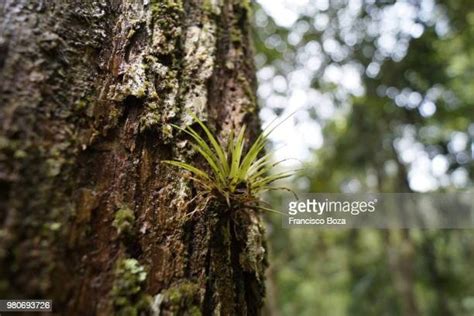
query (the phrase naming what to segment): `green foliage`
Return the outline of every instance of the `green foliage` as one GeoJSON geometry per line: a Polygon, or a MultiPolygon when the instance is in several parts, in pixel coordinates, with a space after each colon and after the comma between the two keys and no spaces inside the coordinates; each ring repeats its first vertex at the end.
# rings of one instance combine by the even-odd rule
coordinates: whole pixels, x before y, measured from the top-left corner
{"type": "Polygon", "coordinates": [[[163,162],[191,172],[191,178],[205,189],[211,196],[226,202],[227,206],[236,208],[243,207],[256,208],[271,211],[275,210],[262,206],[258,196],[262,192],[278,189],[287,189],[281,187],[277,188],[270,185],[275,181],[286,178],[292,175],[293,171],[271,174],[272,169],[282,161],[274,163],[271,160],[271,153],[262,154],[269,135],[278,125],[260,134],[246,152],[245,134],[246,126],[242,127],[237,135],[232,130],[226,144],[219,142],[206,125],[193,114],[193,118],[200,125],[206,136],[206,140],[194,129],[190,127],[184,129],[173,124],[173,126],[190,136],[194,142],[192,148],[203,157],[209,166],[211,173],[185,162],[168,160],[163,162]]]}
{"type": "Polygon", "coordinates": [[[195,316],[202,315],[200,308],[200,297],[199,292],[200,288],[198,284],[190,281],[185,281],[181,283],[176,284],[162,292],[163,298],[163,304],[168,306],[169,309],[173,315],[186,315],[195,316]]]}
{"type": "Polygon", "coordinates": [[[119,235],[123,233],[130,234],[132,231],[135,219],[135,215],[131,209],[125,206],[122,206],[115,214],[114,220],[112,224],[112,225],[116,228],[119,235]]]}
{"type": "MultiPolygon", "coordinates": [[[[415,189],[411,182],[421,176],[409,173],[419,166],[402,159],[407,153],[418,147],[417,156],[424,155],[433,161],[441,157],[450,165],[442,176],[437,176],[442,191],[472,188],[474,173],[473,149],[474,135],[473,89],[474,77],[473,64],[474,2],[466,0],[434,1],[432,11],[437,16],[433,22],[425,20],[414,10],[417,22],[424,27],[419,37],[408,37],[394,45],[393,52],[381,51],[380,36],[385,36],[384,30],[377,36],[372,27],[385,13],[410,1],[362,1],[359,13],[350,1],[329,1],[326,10],[321,10],[308,2],[306,11],[315,14],[301,14],[291,27],[281,27],[261,10],[257,10],[256,45],[261,68],[287,79],[287,87],[292,85],[291,74],[303,68],[308,73],[308,62],[316,56],[319,66],[307,79],[319,94],[331,97],[336,116],[324,117],[319,115],[319,109],[330,106],[317,103],[308,113],[324,130],[324,144],[307,163],[306,171],[294,179],[307,192],[337,192],[343,190],[362,192],[397,192],[415,189]],[[327,68],[340,66],[357,64],[361,71],[360,77],[364,93],[340,98],[345,93],[344,80],[328,81],[326,75],[327,68]],[[326,49],[326,43],[337,43],[340,51],[349,52],[343,58],[326,49]],[[467,184],[455,184],[450,181],[461,170],[468,178],[467,184]],[[404,150],[395,145],[411,137],[415,144],[404,150]],[[433,102],[434,112],[428,115],[422,111],[425,101],[433,102]],[[466,140],[466,144],[455,150],[452,145],[457,135],[466,140]],[[348,30],[359,39],[354,46],[345,41],[348,30]],[[422,96],[416,103],[407,102],[412,96],[422,96]],[[405,40],[407,45],[406,53],[399,49],[405,40]],[[326,21],[325,26],[317,29],[318,21],[326,21]],[[374,64],[381,68],[375,72],[369,71],[374,64]],[[338,104],[343,104],[344,111],[339,112],[338,104]],[[448,24],[443,35],[442,23],[448,24]],[[297,40],[287,40],[296,34],[297,40]],[[449,19],[443,22],[443,14],[449,19]]],[[[412,230],[403,234],[395,232],[375,230],[311,230],[283,229],[278,219],[271,219],[269,250],[272,273],[269,278],[277,296],[267,302],[282,315],[344,315],[474,315],[474,280],[473,260],[474,230],[412,230]],[[407,294],[414,303],[419,313],[407,313],[407,294]],[[404,281],[403,291],[396,285],[404,281]]],[[[261,98],[262,104],[276,96],[291,97],[293,90],[282,91],[274,89],[273,93],[261,98]]],[[[273,75],[261,83],[273,86],[273,75]]],[[[267,109],[275,112],[284,110],[271,105],[267,109]]],[[[407,27],[406,21],[400,21],[400,26],[407,27]]]]}
{"type": "Polygon", "coordinates": [[[145,283],[147,273],[137,260],[132,258],[127,259],[122,259],[118,261],[115,272],[115,279],[111,294],[117,315],[138,315],[149,308],[152,299],[144,293],[144,281],[145,283]]]}

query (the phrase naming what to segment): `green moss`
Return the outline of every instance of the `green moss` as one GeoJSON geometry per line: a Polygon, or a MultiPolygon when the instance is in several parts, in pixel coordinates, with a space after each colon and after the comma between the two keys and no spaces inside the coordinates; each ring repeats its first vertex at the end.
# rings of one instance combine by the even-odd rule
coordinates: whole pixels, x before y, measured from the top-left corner
{"type": "Polygon", "coordinates": [[[60,174],[62,166],[64,162],[64,159],[60,158],[50,158],[46,160],[46,167],[47,171],[46,172],[48,177],[55,177],[60,174]]]}
{"type": "Polygon", "coordinates": [[[59,230],[61,228],[62,224],[58,222],[52,222],[50,223],[46,223],[45,225],[47,229],[54,232],[59,230]]]}
{"type": "Polygon", "coordinates": [[[172,134],[173,129],[171,125],[167,124],[166,124],[162,126],[162,133],[165,138],[170,139],[173,137],[173,132],[172,134]]]}
{"type": "Polygon", "coordinates": [[[172,304],[178,304],[184,299],[188,299],[193,297],[197,290],[198,289],[196,285],[190,282],[185,282],[169,289],[168,290],[166,294],[167,297],[172,304]]]}
{"type": "Polygon", "coordinates": [[[178,35],[180,27],[181,21],[180,19],[184,13],[183,1],[179,0],[152,0],[150,6],[152,14],[153,19],[156,24],[160,29],[161,32],[170,35],[178,35]]]}
{"type": "Polygon", "coordinates": [[[87,104],[86,100],[82,99],[77,100],[74,104],[73,109],[79,111],[80,111],[86,108],[87,104]]]}
{"type": "Polygon", "coordinates": [[[132,258],[119,260],[116,266],[115,273],[115,281],[111,292],[111,296],[115,310],[117,315],[132,316],[137,315],[148,310],[151,303],[151,297],[144,293],[144,287],[147,274],[143,266],[141,266],[137,260],[132,258]]]}
{"type": "MultiPolygon", "coordinates": [[[[111,107],[109,110],[108,114],[108,118],[110,126],[116,126],[118,123],[121,116],[122,111],[119,108],[115,107],[111,107]]],[[[99,135],[97,131],[95,131],[92,137],[92,139],[99,135]]]]}
{"type": "Polygon", "coordinates": [[[235,64],[231,61],[226,61],[225,65],[227,69],[231,70],[235,69],[235,64]]]}
{"type": "Polygon", "coordinates": [[[85,113],[87,116],[92,117],[95,104],[94,99],[94,97],[90,95],[79,99],[73,104],[72,110],[76,112],[83,113],[85,113]]]}
{"type": "MultiPolygon", "coordinates": [[[[39,236],[41,236],[43,239],[44,244],[49,244],[54,241],[54,240],[60,236],[60,232],[62,225],[61,223],[57,222],[46,222],[41,225],[41,230],[39,236]]],[[[48,263],[49,268],[53,269],[55,265],[55,261],[51,261],[50,264],[48,263]]]]}
{"type": "Polygon", "coordinates": [[[135,33],[136,33],[136,29],[135,28],[131,28],[128,33],[127,36],[128,39],[132,38],[135,33]]]}
{"type": "Polygon", "coordinates": [[[164,0],[166,1],[158,0],[154,0],[152,1],[151,2],[151,10],[153,14],[159,14],[168,11],[177,11],[182,12],[184,11],[183,6],[183,2],[179,0],[164,0]]]}
{"type": "Polygon", "coordinates": [[[0,136],[0,150],[7,149],[11,146],[10,145],[11,141],[6,137],[2,136],[0,136]]]}
{"type": "Polygon", "coordinates": [[[161,117],[159,113],[152,111],[144,114],[140,119],[140,131],[142,132],[160,123],[161,117]]]}
{"type": "Polygon", "coordinates": [[[202,315],[200,310],[199,303],[199,285],[190,281],[185,281],[187,282],[180,283],[166,290],[162,293],[163,297],[163,303],[169,305],[169,310],[179,314],[190,315],[196,315],[194,316],[202,315]]]}
{"type": "Polygon", "coordinates": [[[202,6],[203,11],[209,13],[207,14],[215,15],[219,15],[221,12],[220,6],[221,4],[219,0],[204,0],[202,6]]]}
{"type": "Polygon", "coordinates": [[[239,29],[234,27],[234,28],[231,29],[230,34],[230,38],[233,43],[237,44],[241,43],[242,39],[242,35],[240,30],[239,29]]]}
{"type": "Polygon", "coordinates": [[[182,35],[184,30],[183,23],[184,8],[182,0],[150,0],[148,7],[151,12],[151,26],[152,30],[151,45],[149,50],[143,54],[142,62],[144,73],[144,90],[137,90],[138,94],[143,93],[143,97],[145,110],[141,112],[139,120],[140,124],[140,132],[150,130],[159,131],[165,143],[169,140],[171,135],[168,124],[176,114],[174,112],[176,108],[180,108],[178,104],[178,98],[180,87],[178,78],[180,74],[183,63],[182,50],[181,46],[183,42],[182,35]]]}
{"type": "Polygon", "coordinates": [[[122,207],[115,213],[114,220],[112,224],[115,228],[116,228],[119,235],[124,234],[130,234],[132,233],[135,220],[135,216],[134,213],[130,208],[126,207],[122,207]]]}
{"type": "Polygon", "coordinates": [[[251,0],[243,0],[241,1],[240,2],[241,6],[249,15],[252,14],[252,4],[251,0]]]}
{"type": "Polygon", "coordinates": [[[145,86],[146,86],[146,82],[145,80],[145,85],[138,88],[135,92],[135,94],[134,94],[137,98],[141,98],[145,96],[146,92],[145,86]]]}
{"type": "Polygon", "coordinates": [[[211,0],[204,0],[202,6],[203,11],[210,13],[212,13],[213,9],[213,6],[211,0]]]}
{"type": "Polygon", "coordinates": [[[16,150],[14,154],[14,158],[19,159],[26,158],[27,156],[27,155],[26,151],[22,150],[23,149],[19,149],[17,150],[16,150]]]}

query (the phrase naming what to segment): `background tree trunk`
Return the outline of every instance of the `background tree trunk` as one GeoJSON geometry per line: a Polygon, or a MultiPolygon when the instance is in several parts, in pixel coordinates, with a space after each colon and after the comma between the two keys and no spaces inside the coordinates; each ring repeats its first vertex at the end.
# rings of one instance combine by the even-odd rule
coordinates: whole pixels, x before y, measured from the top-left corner
{"type": "Polygon", "coordinates": [[[192,123],[187,111],[195,112],[222,136],[245,123],[250,127],[249,140],[258,130],[253,58],[249,42],[249,2],[233,0],[123,0],[49,1],[7,0],[0,3],[0,82],[1,88],[0,133],[0,298],[53,298],[55,310],[65,315],[120,314],[132,315],[147,311],[159,315],[201,314],[209,315],[258,314],[264,294],[264,269],[266,263],[262,224],[257,214],[243,210],[232,222],[216,204],[190,219],[183,216],[197,206],[187,204],[198,192],[179,170],[159,163],[164,159],[197,160],[185,137],[170,127],[173,122],[184,127],[192,123]]]}

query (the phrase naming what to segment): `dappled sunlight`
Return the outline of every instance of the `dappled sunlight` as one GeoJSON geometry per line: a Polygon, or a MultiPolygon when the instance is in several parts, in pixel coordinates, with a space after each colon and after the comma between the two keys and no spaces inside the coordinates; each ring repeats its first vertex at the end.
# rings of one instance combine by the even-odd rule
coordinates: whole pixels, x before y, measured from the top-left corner
{"type": "MultiPolygon", "coordinates": [[[[296,111],[270,138],[275,159],[296,158],[302,162],[303,171],[286,182],[299,192],[321,193],[330,192],[357,194],[368,192],[414,192],[422,194],[437,192],[469,192],[473,185],[474,171],[474,137],[472,36],[474,32],[473,7],[471,1],[354,1],[334,0],[320,1],[258,0],[254,14],[258,87],[261,120],[264,126],[276,118],[282,118],[296,111]]],[[[268,220],[272,272],[269,281],[276,294],[268,303],[270,310],[277,310],[283,315],[345,315],[469,315],[474,313],[471,263],[474,240],[472,230],[456,231],[430,230],[337,230],[281,228],[281,219],[268,220]]],[[[273,195],[274,203],[280,203],[281,196],[273,195]]],[[[451,208],[454,217],[458,208],[454,204],[451,208]]]]}

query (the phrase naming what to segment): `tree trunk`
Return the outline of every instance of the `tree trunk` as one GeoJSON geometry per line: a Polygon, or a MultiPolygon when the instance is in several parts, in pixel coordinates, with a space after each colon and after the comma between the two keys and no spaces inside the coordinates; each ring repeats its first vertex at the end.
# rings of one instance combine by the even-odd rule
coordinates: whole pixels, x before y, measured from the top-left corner
{"type": "Polygon", "coordinates": [[[221,136],[247,123],[250,141],[258,131],[254,70],[248,22],[250,5],[247,1],[227,0],[85,0],[62,0],[50,1],[6,0],[1,3],[0,52],[0,136],[0,298],[53,298],[54,311],[66,315],[152,314],[157,315],[258,315],[264,295],[264,270],[266,263],[262,223],[256,213],[242,209],[231,220],[221,205],[213,204],[191,217],[184,216],[198,206],[188,203],[200,191],[175,168],[160,163],[164,158],[200,162],[185,136],[173,129],[170,124],[186,126],[192,123],[189,112],[195,112],[221,136]]]}

